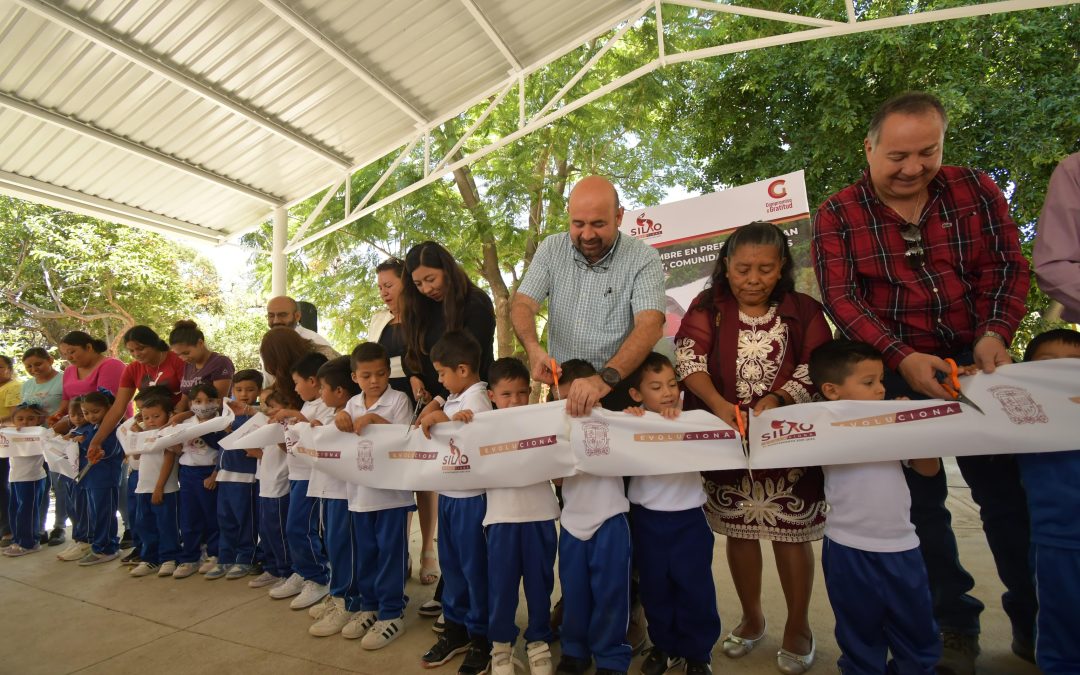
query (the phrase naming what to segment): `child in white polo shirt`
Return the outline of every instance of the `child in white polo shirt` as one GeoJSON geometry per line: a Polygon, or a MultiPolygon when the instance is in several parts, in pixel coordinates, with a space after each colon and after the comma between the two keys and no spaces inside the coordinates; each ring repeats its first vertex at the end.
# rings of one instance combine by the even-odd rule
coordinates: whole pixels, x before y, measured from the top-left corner
{"type": "MultiPolygon", "coordinates": [[[[176,559],[180,552],[180,535],[178,523],[179,484],[177,453],[164,449],[156,452],[147,452],[140,455],[138,482],[135,489],[137,503],[135,528],[141,544],[139,554],[141,561],[130,573],[134,578],[156,574],[161,577],[171,576],[177,567],[176,559]]],[[[170,396],[158,394],[136,396],[141,421],[131,431],[148,431],[166,427],[173,413],[173,403],[170,396]]]]}

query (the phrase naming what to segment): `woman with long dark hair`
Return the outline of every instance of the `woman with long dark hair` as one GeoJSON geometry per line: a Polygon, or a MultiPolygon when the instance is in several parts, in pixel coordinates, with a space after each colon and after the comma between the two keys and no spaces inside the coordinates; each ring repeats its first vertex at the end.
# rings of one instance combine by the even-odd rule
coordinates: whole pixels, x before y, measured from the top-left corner
{"type": "MultiPolygon", "coordinates": [[[[63,370],[62,397],[60,409],[50,417],[50,424],[54,425],[66,415],[69,402],[76,397],[104,388],[116,395],[119,389],[119,383],[125,367],[124,361],[107,356],[108,346],[105,341],[95,338],[83,331],[73,331],[66,334],[61,338],[58,350],[62,358],[68,362],[69,366],[63,370]]],[[[67,425],[57,430],[58,433],[67,431],[67,425]]]]}

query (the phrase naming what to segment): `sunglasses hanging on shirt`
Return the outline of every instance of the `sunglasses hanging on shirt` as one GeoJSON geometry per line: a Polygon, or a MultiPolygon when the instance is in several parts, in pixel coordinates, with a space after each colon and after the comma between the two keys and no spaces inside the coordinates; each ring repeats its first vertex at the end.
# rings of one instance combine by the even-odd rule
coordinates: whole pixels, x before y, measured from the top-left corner
{"type": "Polygon", "coordinates": [[[907,246],[904,255],[910,269],[916,269],[924,264],[924,250],[922,246],[922,233],[919,227],[907,221],[904,225],[900,233],[907,246]]]}

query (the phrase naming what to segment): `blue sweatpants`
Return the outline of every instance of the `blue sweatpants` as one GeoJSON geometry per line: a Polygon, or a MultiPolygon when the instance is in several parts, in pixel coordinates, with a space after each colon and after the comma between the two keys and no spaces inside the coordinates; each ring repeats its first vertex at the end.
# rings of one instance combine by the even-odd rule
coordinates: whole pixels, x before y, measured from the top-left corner
{"type": "Polygon", "coordinates": [[[69,488],[75,502],[74,511],[74,518],[72,530],[72,537],[75,542],[84,543],[89,543],[90,540],[89,535],[90,530],[89,519],[89,506],[87,489],[72,479],[69,488]]]}
{"type": "Polygon", "coordinates": [[[119,499],[119,486],[104,488],[85,488],[87,509],[88,538],[94,553],[110,555],[118,551],[119,545],[117,512],[119,499]]]}
{"type": "Polygon", "coordinates": [[[204,481],[216,470],[216,466],[195,466],[179,465],[179,514],[182,548],[177,563],[191,563],[199,561],[202,545],[206,544],[206,555],[210,557],[218,556],[219,533],[217,515],[217,496],[214,491],[205,488],[204,481]]]}
{"type": "Polygon", "coordinates": [[[138,507],[138,498],[136,494],[136,490],[139,474],[139,470],[131,470],[128,475],[126,487],[128,511],[128,519],[132,532],[132,542],[135,550],[141,551],[141,541],[138,524],[139,520],[138,507]]]}
{"type": "Polygon", "coordinates": [[[218,564],[226,565],[241,564],[250,565],[255,562],[257,520],[256,513],[256,483],[217,482],[217,510],[219,534],[218,545],[218,564]]]}
{"type": "Polygon", "coordinates": [[[356,571],[355,541],[347,499],[336,499],[324,498],[320,500],[323,516],[325,546],[330,567],[328,594],[333,597],[344,599],[346,608],[359,605],[359,589],[357,584],[356,571]]]}
{"type": "Polygon", "coordinates": [[[933,675],[942,653],[926,569],[919,548],[898,552],[869,552],[845,546],[826,537],[823,543],[822,564],[827,592],[836,620],[835,636],[842,653],[838,661],[839,670],[845,675],[880,675],[884,672],[933,675]],[[886,662],[891,651],[892,661],[886,662]]]}
{"type": "MultiPolygon", "coordinates": [[[[78,520],[77,516],[76,505],[77,497],[76,493],[77,487],[74,480],[65,476],[57,474],[57,482],[54,488],[58,500],[64,503],[65,511],[72,524],[73,531],[72,536],[74,540],[74,532],[78,520]]],[[[58,527],[66,527],[66,523],[58,522],[58,527]]]]}
{"type": "Polygon", "coordinates": [[[12,541],[25,549],[31,549],[38,544],[39,526],[41,503],[48,486],[48,477],[36,480],[9,482],[8,509],[9,525],[12,536],[12,541]]]}
{"type": "Polygon", "coordinates": [[[306,496],[308,485],[307,480],[290,480],[290,495],[286,523],[286,537],[293,566],[293,571],[305,579],[324,585],[329,582],[329,569],[327,555],[320,533],[320,512],[318,499],[306,496]]]}
{"type": "Polygon", "coordinates": [[[143,561],[158,565],[170,561],[176,561],[180,553],[179,516],[178,512],[179,492],[163,493],[163,503],[156,505],[152,504],[152,493],[138,493],[129,500],[129,506],[136,505],[131,514],[136,517],[135,531],[140,541],[140,556],[143,561]]]}
{"type": "Polygon", "coordinates": [[[714,536],[701,508],[669,512],[650,510],[634,503],[631,507],[630,523],[634,545],[633,550],[639,578],[640,597],[648,624],[649,636],[655,646],[671,656],[682,657],[692,662],[709,663],[712,650],[721,633],[721,621],[717,610],[716,595],[712,572],[714,536]]]}
{"type": "Polygon", "coordinates": [[[1044,674],[1051,675],[1080,673],[1080,654],[1076,642],[1076,628],[1080,598],[1080,550],[1032,543],[1038,602],[1036,650],[1036,662],[1044,674]]]}
{"type": "Polygon", "coordinates": [[[523,584],[528,614],[528,624],[524,633],[526,642],[550,642],[556,639],[550,625],[550,600],[554,585],[554,567],[557,549],[557,534],[554,520],[528,522],[490,524],[487,529],[488,558],[495,563],[489,565],[489,639],[494,642],[515,643],[518,631],[515,620],[519,596],[519,586],[523,584]]]}
{"type": "Polygon", "coordinates": [[[287,494],[278,498],[258,497],[259,531],[259,539],[263,554],[263,562],[264,570],[280,578],[288,577],[292,572],[292,564],[285,532],[287,516],[289,509],[290,498],[287,494]]]}
{"type": "Polygon", "coordinates": [[[630,610],[630,575],[632,550],[629,525],[625,514],[618,514],[605,521],[589,541],[581,541],[564,529],[559,537],[559,576],[562,584],[563,610],[561,641],[563,654],[582,659],[595,658],[596,667],[624,672],[629,669],[632,653],[626,639],[630,610]]]}
{"type": "Polygon", "coordinates": [[[454,498],[439,494],[438,500],[438,550],[443,582],[443,613],[446,621],[465,625],[471,637],[486,637],[488,628],[488,580],[487,547],[483,524],[486,508],[486,494],[465,498],[454,498]]]}
{"type": "Polygon", "coordinates": [[[402,617],[406,603],[405,588],[407,568],[408,513],[416,507],[401,507],[367,512],[350,512],[355,543],[356,559],[355,572],[359,591],[358,606],[350,611],[376,611],[379,620],[388,620],[402,617]]]}

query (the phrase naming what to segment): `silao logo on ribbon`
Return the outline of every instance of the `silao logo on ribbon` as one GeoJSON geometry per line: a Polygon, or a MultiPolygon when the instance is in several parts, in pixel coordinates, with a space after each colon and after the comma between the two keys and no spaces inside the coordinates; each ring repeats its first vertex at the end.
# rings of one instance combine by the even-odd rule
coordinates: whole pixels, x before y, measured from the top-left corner
{"type": "Polygon", "coordinates": [[[794,422],[783,420],[773,420],[770,425],[771,431],[761,435],[761,446],[765,447],[781,443],[809,440],[816,436],[813,423],[804,422],[794,422]]]}
{"type": "Polygon", "coordinates": [[[442,472],[466,472],[470,471],[469,457],[461,451],[455,443],[453,438],[449,439],[449,454],[443,457],[442,472]]]}

